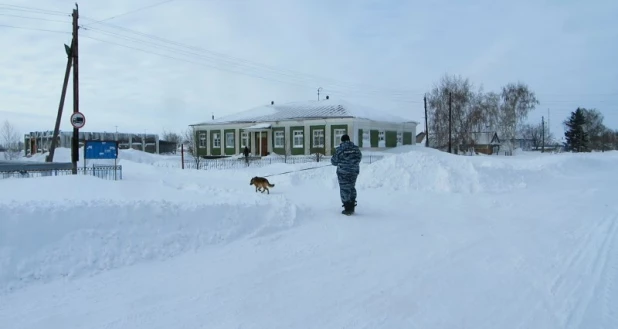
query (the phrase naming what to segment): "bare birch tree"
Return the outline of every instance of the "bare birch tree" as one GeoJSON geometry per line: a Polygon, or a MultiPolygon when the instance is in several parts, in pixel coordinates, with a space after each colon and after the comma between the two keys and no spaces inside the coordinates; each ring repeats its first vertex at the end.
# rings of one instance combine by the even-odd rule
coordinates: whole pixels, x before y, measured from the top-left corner
{"type": "Polygon", "coordinates": [[[604,118],[602,113],[596,109],[582,109],[584,113],[585,120],[584,129],[588,134],[590,142],[590,149],[595,150],[603,150],[604,148],[603,143],[604,145],[603,137],[604,133],[609,129],[603,124],[604,118]]]}
{"type": "Polygon", "coordinates": [[[494,93],[484,93],[482,86],[475,91],[475,87],[470,81],[459,76],[451,76],[445,75],[434,87],[428,96],[428,122],[432,146],[438,148],[447,148],[449,141],[449,102],[451,109],[450,129],[453,149],[457,150],[458,146],[469,142],[473,132],[483,132],[495,125],[498,121],[499,96],[494,93]]]}
{"type": "Polygon", "coordinates": [[[197,168],[195,169],[200,169],[201,158],[198,153],[198,147],[197,142],[196,133],[193,128],[188,128],[183,135],[183,143],[188,144],[188,149],[185,151],[192,156],[192,160],[197,168]]]}
{"type": "Polygon", "coordinates": [[[0,142],[5,149],[4,156],[5,160],[14,160],[18,158],[21,152],[20,147],[20,140],[19,135],[16,130],[14,126],[6,119],[3,124],[0,128],[0,142]]]}
{"type": "Polygon", "coordinates": [[[502,88],[501,99],[502,103],[500,107],[498,126],[502,141],[506,143],[508,147],[512,150],[514,146],[513,142],[516,136],[518,126],[522,124],[529,114],[539,103],[534,92],[530,91],[527,85],[521,82],[507,84],[502,88]]]}

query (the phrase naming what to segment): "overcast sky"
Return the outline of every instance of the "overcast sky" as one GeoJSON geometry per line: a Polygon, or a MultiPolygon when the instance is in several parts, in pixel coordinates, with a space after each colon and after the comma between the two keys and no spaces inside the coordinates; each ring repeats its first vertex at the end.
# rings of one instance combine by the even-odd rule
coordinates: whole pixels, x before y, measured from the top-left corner
{"type": "MultiPolygon", "coordinates": [[[[445,74],[460,74],[488,90],[497,90],[508,82],[522,81],[535,91],[541,103],[528,120],[538,122],[550,112],[551,130],[563,137],[562,121],[578,106],[602,110],[608,126],[618,127],[618,0],[583,1],[563,0],[482,1],[296,0],[167,0],[92,0],[80,3],[80,108],[87,118],[85,131],[115,131],[159,133],[165,130],[182,131],[190,124],[229,114],[275,101],[279,103],[317,99],[317,88],[324,95],[364,104],[423,122],[423,95],[445,74]]],[[[53,130],[66,63],[63,43],[70,43],[72,0],[0,0],[0,100],[0,120],[9,119],[22,134],[32,130],[53,130]]],[[[70,81],[61,129],[70,130],[68,118],[73,106],[70,81]]]]}

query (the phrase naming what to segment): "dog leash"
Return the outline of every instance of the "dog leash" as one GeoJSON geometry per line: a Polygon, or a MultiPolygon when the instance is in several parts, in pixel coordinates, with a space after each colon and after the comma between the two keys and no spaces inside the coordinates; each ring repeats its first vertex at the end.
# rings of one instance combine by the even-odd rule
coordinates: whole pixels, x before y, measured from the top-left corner
{"type": "Polygon", "coordinates": [[[282,175],[286,174],[299,172],[301,171],[310,170],[327,167],[331,166],[333,165],[327,165],[321,166],[306,168],[298,170],[290,171],[281,173],[273,174],[262,176],[263,177],[269,177],[282,175]]]}

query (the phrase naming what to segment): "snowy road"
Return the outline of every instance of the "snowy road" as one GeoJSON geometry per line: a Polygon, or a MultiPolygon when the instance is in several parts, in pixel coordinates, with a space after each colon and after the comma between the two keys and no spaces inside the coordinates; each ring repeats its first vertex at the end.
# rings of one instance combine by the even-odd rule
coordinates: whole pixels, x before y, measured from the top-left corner
{"type": "MultiPolygon", "coordinates": [[[[562,173],[538,176],[535,172],[520,172],[527,186],[504,193],[446,193],[415,191],[398,193],[364,189],[356,217],[343,217],[336,199],[311,182],[300,182],[298,177],[282,178],[270,197],[275,203],[296,205],[295,225],[270,231],[224,244],[207,246],[166,259],[143,262],[73,279],[31,285],[0,297],[0,323],[9,324],[11,329],[50,328],[462,328],[618,328],[618,208],[610,192],[617,179],[595,174],[568,178],[569,168],[565,167],[562,173]]],[[[252,190],[242,195],[251,198],[252,190]]]]}

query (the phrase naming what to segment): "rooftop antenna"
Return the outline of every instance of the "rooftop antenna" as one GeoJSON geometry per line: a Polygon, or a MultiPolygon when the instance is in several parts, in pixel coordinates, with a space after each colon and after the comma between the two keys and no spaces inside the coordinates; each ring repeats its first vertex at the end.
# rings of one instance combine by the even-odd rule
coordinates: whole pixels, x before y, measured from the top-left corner
{"type": "Polygon", "coordinates": [[[320,90],[324,89],[321,87],[320,86],[317,90],[318,102],[320,99],[320,90]]]}

